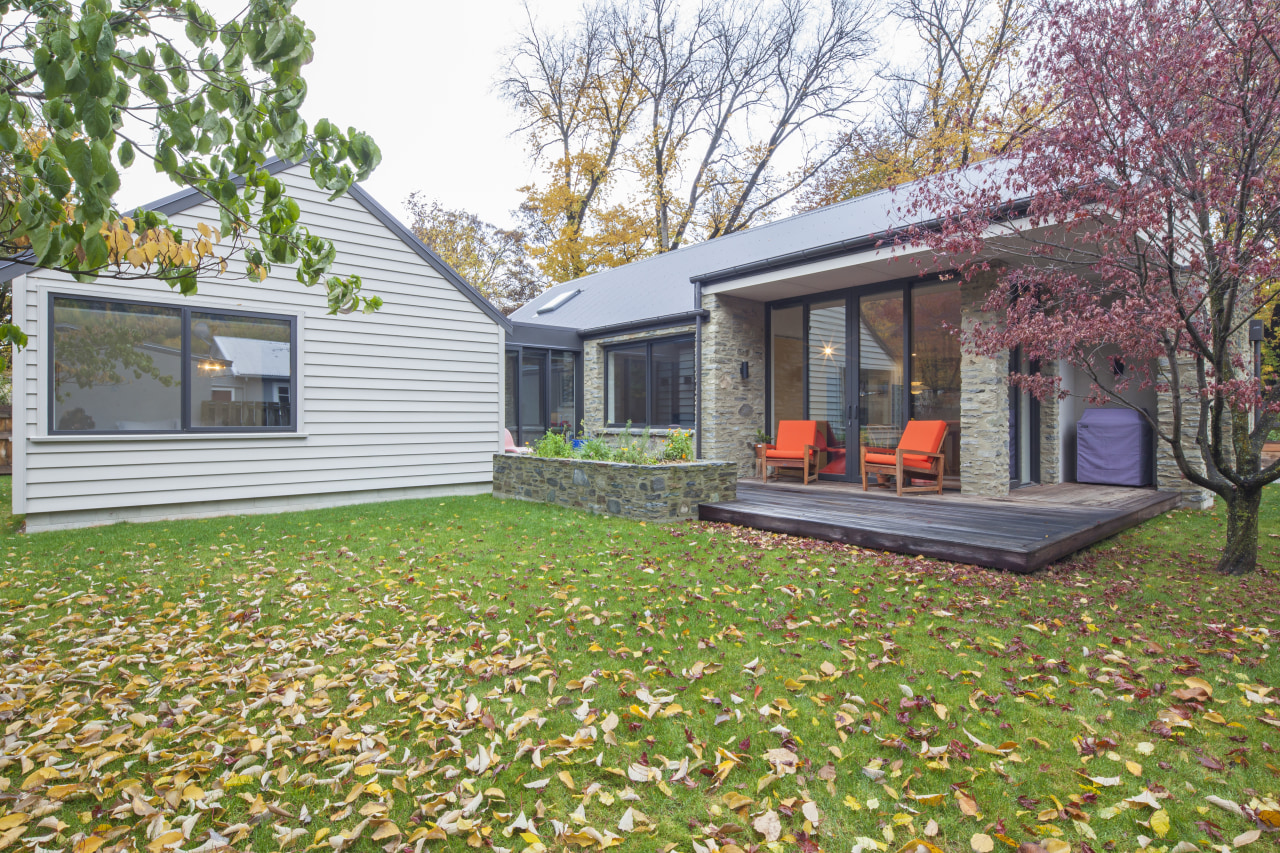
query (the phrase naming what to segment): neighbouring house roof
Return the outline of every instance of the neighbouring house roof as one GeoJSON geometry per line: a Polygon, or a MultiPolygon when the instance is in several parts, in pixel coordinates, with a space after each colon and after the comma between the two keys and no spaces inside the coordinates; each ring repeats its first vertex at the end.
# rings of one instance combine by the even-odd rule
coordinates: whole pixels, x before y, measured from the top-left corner
{"type": "MultiPolygon", "coordinates": [[[[765,270],[796,266],[837,256],[872,250],[892,231],[933,221],[937,215],[930,210],[909,215],[902,209],[914,184],[883,190],[661,254],[552,287],[510,315],[516,324],[549,325],[587,330],[650,324],[663,319],[690,315],[697,310],[695,282],[709,283],[741,277],[765,270]],[[581,291],[546,312],[552,302],[573,291],[581,291]]],[[[975,176],[983,169],[1000,168],[998,163],[990,161],[973,168],[975,176]]]]}
{"type": "Polygon", "coordinates": [[[231,362],[231,371],[234,376],[288,378],[291,374],[291,344],[287,341],[282,342],[250,338],[223,336],[214,336],[213,340],[222,358],[231,362]]]}
{"type": "MultiPolygon", "coordinates": [[[[346,193],[356,201],[454,287],[509,333],[512,329],[509,320],[477,290],[420,240],[392,214],[357,184],[353,184],[346,193]]],[[[141,207],[169,216],[189,209],[207,200],[204,194],[192,188],[188,188],[141,207]]],[[[0,284],[34,269],[35,265],[29,252],[18,258],[0,264],[0,284]]],[[[272,175],[299,164],[273,157],[262,166],[272,175]]]]}

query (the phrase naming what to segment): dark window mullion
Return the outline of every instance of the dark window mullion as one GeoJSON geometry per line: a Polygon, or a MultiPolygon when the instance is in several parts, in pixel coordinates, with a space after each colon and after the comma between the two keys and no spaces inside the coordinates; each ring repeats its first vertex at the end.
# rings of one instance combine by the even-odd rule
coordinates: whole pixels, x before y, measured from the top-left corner
{"type": "Polygon", "coordinates": [[[192,429],[190,399],[192,391],[191,378],[191,349],[190,340],[191,310],[184,306],[181,310],[182,321],[180,349],[182,353],[181,357],[180,380],[181,385],[180,426],[181,430],[185,432],[192,429]]]}
{"type": "Polygon", "coordinates": [[[653,356],[653,344],[651,340],[646,345],[646,381],[645,385],[646,417],[644,426],[648,427],[655,423],[656,407],[656,392],[657,386],[656,367],[653,356]]]}

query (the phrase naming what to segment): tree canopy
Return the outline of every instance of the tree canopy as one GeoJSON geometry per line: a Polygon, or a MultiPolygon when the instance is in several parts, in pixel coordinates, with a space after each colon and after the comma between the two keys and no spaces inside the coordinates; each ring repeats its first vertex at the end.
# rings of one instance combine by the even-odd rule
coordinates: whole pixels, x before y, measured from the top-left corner
{"type": "Polygon", "coordinates": [[[769,218],[843,151],[845,143],[831,134],[831,125],[850,120],[871,76],[865,61],[873,52],[877,6],[870,0],[774,0],[758,4],[708,4],[684,10],[673,0],[630,0],[584,7],[581,18],[564,32],[545,32],[532,19],[510,52],[509,73],[500,88],[519,113],[544,179],[525,188],[525,217],[535,259],[546,275],[559,282],[698,240],[732,233],[769,218]]]}
{"type": "MultiPolygon", "coordinates": [[[[323,118],[310,126],[299,114],[308,90],[301,70],[312,59],[314,35],[293,12],[294,0],[250,0],[239,14],[222,22],[196,2],[173,0],[0,0],[4,26],[0,31],[0,259],[65,271],[84,281],[100,276],[162,279],[184,294],[195,293],[200,275],[226,273],[229,256],[242,253],[250,280],[260,281],[275,264],[295,264],[298,282],[325,287],[331,312],[377,308],[379,299],[360,295],[360,278],[330,275],[335,253],[331,243],[310,233],[299,220],[299,206],[263,165],[272,154],[291,161],[307,161],[315,184],[335,197],[369,175],[381,157],[371,137],[323,118]],[[185,233],[154,210],[121,211],[116,199],[122,172],[136,161],[148,162],[178,185],[199,190],[218,205],[221,221],[201,224],[196,233],[185,233]]],[[[0,330],[6,340],[22,345],[22,330],[7,322],[0,330]]]]}
{"type": "MultiPolygon", "coordinates": [[[[962,262],[966,275],[987,266],[979,254],[994,238],[1015,261],[1002,270],[987,306],[1003,320],[977,329],[967,344],[996,357],[1018,346],[1045,365],[1064,360],[1089,376],[1091,401],[1136,407],[1124,392],[1139,385],[1166,395],[1170,417],[1142,410],[1188,480],[1223,497],[1228,509],[1228,542],[1218,567],[1225,572],[1249,572],[1256,564],[1258,509],[1263,486],[1280,478],[1280,462],[1262,465],[1260,447],[1280,414],[1280,387],[1267,388],[1255,378],[1247,341],[1248,322],[1273,307],[1280,262],[1280,5],[1276,0],[1051,0],[1043,5],[1043,48],[1029,66],[1033,82],[1042,95],[1043,120],[1002,160],[927,182],[907,206],[942,217],[941,229],[912,234],[962,262]],[[1009,204],[1027,199],[1025,211],[1009,204]]],[[[1062,392],[1063,376],[1045,373],[1011,379],[1040,396],[1062,392]]]]}
{"type": "Polygon", "coordinates": [[[518,230],[502,229],[465,210],[446,208],[435,200],[429,201],[416,192],[406,200],[412,221],[410,227],[415,236],[435,252],[506,315],[536,296],[545,286],[545,280],[529,262],[524,233],[518,230]]]}
{"type": "Polygon", "coordinates": [[[1025,0],[897,0],[889,5],[889,22],[901,39],[915,47],[885,62],[877,74],[878,82],[869,115],[851,129],[841,152],[803,192],[803,207],[814,208],[978,161],[1006,151],[1046,107],[1036,100],[1026,73],[1026,59],[1034,47],[1036,17],[1041,7],[1025,0]]]}

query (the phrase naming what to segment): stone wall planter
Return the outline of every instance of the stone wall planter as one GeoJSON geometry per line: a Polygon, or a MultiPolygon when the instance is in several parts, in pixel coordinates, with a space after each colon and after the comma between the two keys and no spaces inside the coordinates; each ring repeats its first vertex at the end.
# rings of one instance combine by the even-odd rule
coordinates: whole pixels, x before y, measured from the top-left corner
{"type": "Polygon", "coordinates": [[[500,498],[510,498],[542,502],[645,521],[668,522],[697,517],[699,503],[736,499],[737,465],[731,462],[707,461],[653,466],[583,460],[495,454],[493,458],[493,496],[500,498]]]}

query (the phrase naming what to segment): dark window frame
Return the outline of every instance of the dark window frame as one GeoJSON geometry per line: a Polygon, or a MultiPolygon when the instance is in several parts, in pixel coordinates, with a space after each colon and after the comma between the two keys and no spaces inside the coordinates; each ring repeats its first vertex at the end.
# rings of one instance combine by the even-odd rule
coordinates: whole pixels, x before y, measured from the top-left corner
{"type": "Polygon", "coordinates": [[[48,435],[89,437],[108,436],[207,434],[211,435],[252,433],[257,434],[276,433],[297,434],[300,427],[300,413],[298,395],[298,318],[296,314],[276,314],[225,308],[208,305],[174,305],[168,303],[67,292],[50,291],[47,296],[47,314],[49,347],[46,380],[48,435]],[[59,298],[91,303],[104,303],[179,311],[181,324],[180,419],[181,427],[176,430],[60,430],[56,428],[55,409],[55,387],[56,341],[54,315],[56,303],[59,298]],[[195,312],[289,322],[290,362],[289,392],[291,424],[287,426],[198,426],[191,423],[191,315],[195,312]]]}
{"type": "MultiPolygon", "coordinates": [[[[546,431],[551,402],[552,386],[550,380],[551,356],[558,353],[571,356],[573,363],[573,383],[575,396],[574,409],[574,424],[580,424],[583,418],[583,362],[582,351],[563,347],[516,344],[507,344],[503,358],[503,373],[505,378],[507,357],[515,355],[517,365],[515,389],[509,389],[516,414],[514,426],[506,423],[508,413],[504,412],[503,421],[518,447],[541,437],[546,431]],[[547,380],[543,385],[543,431],[536,436],[526,435],[519,414],[522,401],[522,391],[519,380],[520,368],[526,354],[542,357],[547,380]]],[[[577,426],[571,428],[571,433],[576,434],[577,426]]],[[[504,393],[504,410],[506,404],[504,393]]]]}
{"type": "MultiPolygon", "coordinates": [[[[644,422],[631,421],[632,428],[668,429],[672,424],[658,424],[654,422],[656,400],[652,391],[658,386],[653,355],[653,348],[655,344],[689,343],[693,348],[695,356],[693,399],[698,400],[699,378],[696,367],[696,336],[691,334],[673,335],[627,341],[620,341],[602,346],[604,366],[604,418],[606,428],[626,428],[626,422],[613,422],[608,419],[611,397],[611,365],[610,356],[613,351],[645,347],[645,411],[646,417],[644,422]]],[[[685,430],[694,427],[680,427],[685,430]]]]}

